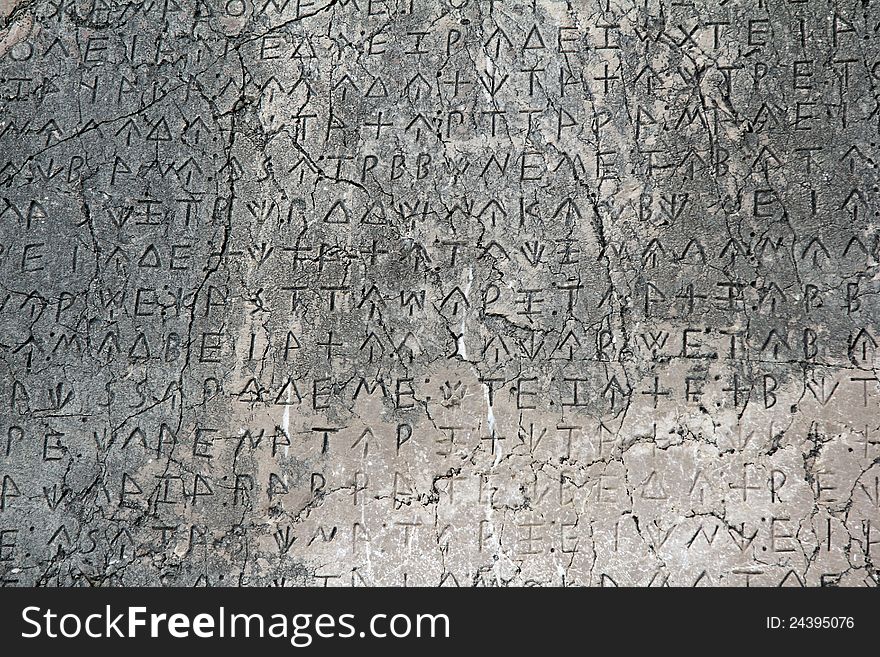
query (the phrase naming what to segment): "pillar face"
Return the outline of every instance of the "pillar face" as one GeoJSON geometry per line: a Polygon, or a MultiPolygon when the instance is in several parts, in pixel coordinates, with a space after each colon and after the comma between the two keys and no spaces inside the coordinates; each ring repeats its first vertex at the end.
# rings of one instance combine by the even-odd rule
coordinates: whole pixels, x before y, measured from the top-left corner
{"type": "Polygon", "coordinates": [[[869,3],[818,0],[701,2],[512,0],[180,0],[137,6],[96,3],[89,7],[0,0],[0,581],[15,585],[323,585],[852,586],[876,583],[872,562],[880,548],[878,218],[880,10],[869,3]]]}

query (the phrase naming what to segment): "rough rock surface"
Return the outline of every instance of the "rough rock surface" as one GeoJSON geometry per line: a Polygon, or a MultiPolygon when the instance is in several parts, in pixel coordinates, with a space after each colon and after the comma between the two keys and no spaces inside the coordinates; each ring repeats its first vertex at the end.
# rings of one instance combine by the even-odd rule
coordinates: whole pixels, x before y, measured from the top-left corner
{"type": "Polygon", "coordinates": [[[146,0],[0,0],[0,580],[18,585],[877,585],[880,536],[878,340],[880,7],[864,0],[146,0]]]}

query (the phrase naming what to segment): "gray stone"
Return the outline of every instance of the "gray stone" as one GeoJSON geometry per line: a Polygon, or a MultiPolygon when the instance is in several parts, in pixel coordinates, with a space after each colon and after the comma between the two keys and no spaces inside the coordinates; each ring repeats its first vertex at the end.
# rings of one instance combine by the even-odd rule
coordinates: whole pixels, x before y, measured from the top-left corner
{"type": "Polygon", "coordinates": [[[853,0],[644,0],[146,0],[0,0],[0,581],[21,585],[676,585],[876,585],[880,527],[880,456],[878,282],[880,9],[853,0]]]}

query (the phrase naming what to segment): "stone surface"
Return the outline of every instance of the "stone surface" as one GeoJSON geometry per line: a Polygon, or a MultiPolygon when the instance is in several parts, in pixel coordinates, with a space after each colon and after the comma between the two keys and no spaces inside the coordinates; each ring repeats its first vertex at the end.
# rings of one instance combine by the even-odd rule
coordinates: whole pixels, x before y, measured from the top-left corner
{"type": "Polygon", "coordinates": [[[876,585],[880,531],[878,341],[880,7],[868,2],[812,0],[576,0],[147,0],[0,0],[0,580],[18,585],[654,585],[876,585]]]}

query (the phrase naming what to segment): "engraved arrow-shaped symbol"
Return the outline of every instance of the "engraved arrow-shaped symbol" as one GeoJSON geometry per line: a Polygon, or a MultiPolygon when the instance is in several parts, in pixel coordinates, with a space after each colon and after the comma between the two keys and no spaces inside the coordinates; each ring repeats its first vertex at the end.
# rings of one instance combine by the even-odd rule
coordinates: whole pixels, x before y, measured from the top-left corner
{"type": "Polygon", "coordinates": [[[540,262],[545,249],[544,245],[542,245],[538,239],[533,241],[524,243],[520,248],[520,250],[523,254],[528,262],[533,267],[537,267],[540,262]]]}
{"type": "Polygon", "coordinates": [[[486,73],[479,76],[479,80],[488,93],[493,97],[497,94],[508,79],[509,75],[505,75],[500,81],[496,78],[495,72],[491,73],[487,71],[486,73]]]}
{"type": "Polygon", "coordinates": [[[818,401],[824,406],[828,403],[839,385],[839,382],[836,382],[829,392],[826,388],[826,377],[822,375],[820,388],[818,391],[815,386],[816,381],[814,377],[812,382],[807,382],[807,387],[818,401]]]}

